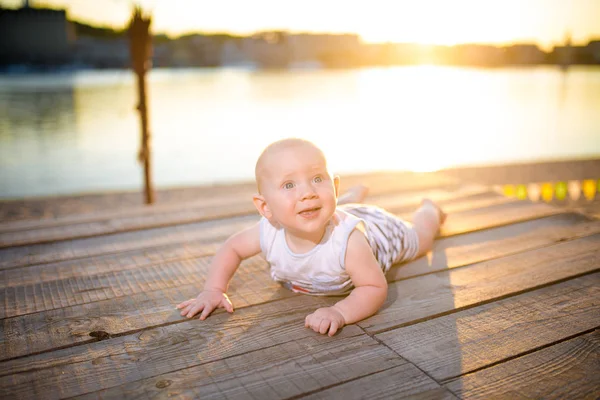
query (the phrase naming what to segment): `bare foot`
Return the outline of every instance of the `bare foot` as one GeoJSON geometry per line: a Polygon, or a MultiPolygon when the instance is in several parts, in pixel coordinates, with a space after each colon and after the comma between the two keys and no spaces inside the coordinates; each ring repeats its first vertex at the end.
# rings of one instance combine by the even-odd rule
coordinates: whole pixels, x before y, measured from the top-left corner
{"type": "Polygon", "coordinates": [[[338,204],[359,203],[363,203],[363,202],[367,195],[369,190],[368,187],[361,185],[357,185],[348,189],[344,194],[340,196],[338,200],[338,204]]]}
{"type": "Polygon", "coordinates": [[[431,200],[427,198],[426,198],[422,200],[421,205],[423,207],[431,207],[436,210],[437,214],[438,214],[439,222],[440,226],[443,225],[447,217],[447,215],[436,203],[431,200]]]}

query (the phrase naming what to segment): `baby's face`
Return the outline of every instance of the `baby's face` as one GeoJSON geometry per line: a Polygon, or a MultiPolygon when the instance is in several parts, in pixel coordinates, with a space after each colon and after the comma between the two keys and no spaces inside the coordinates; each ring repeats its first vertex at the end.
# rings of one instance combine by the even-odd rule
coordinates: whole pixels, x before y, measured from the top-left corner
{"type": "Polygon", "coordinates": [[[337,188],[327,168],[326,160],[318,149],[308,145],[301,145],[284,148],[269,156],[266,161],[261,180],[261,190],[272,216],[272,220],[282,225],[289,234],[306,239],[317,241],[321,238],[328,223],[335,211],[337,200],[337,188]]]}

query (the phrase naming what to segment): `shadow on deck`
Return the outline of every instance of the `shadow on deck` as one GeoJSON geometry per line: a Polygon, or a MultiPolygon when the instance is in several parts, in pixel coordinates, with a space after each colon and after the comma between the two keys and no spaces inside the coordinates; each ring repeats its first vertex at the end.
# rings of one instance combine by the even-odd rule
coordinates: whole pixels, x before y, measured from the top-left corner
{"type": "Polygon", "coordinates": [[[474,398],[597,398],[600,394],[600,226],[597,203],[575,210],[503,197],[486,186],[467,184],[447,174],[383,174],[346,177],[345,187],[361,182],[371,187],[369,201],[407,218],[423,197],[435,199],[450,215],[430,255],[392,269],[388,275],[389,291],[387,302],[377,315],[345,328],[331,339],[304,328],[304,317],[318,307],[333,304],[337,298],[318,298],[291,293],[270,280],[266,263],[258,256],[243,262],[228,291],[236,309],[232,315],[219,311],[205,321],[182,319],[174,305],[197,294],[202,286],[212,254],[227,235],[258,220],[249,199],[254,186],[243,185],[170,191],[153,207],[138,206],[135,193],[0,203],[0,265],[2,308],[0,395],[4,398],[258,398],[474,398]]]}

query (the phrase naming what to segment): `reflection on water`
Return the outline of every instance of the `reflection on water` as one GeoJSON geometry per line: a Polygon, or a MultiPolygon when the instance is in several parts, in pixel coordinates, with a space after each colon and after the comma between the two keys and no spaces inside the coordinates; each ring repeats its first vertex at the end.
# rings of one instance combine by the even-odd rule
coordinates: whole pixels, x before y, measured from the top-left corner
{"type": "MultiPolygon", "coordinates": [[[[600,157],[600,68],[572,68],[566,76],[554,68],[508,69],[482,69],[419,66],[352,70],[294,71],[198,70],[154,70],[149,77],[155,182],[160,187],[252,179],[255,159],[265,144],[282,137],[299,136],[315,141],[325,149],[335,170],[339,172],[360,172],[385,169],[431,170],[456,165],[492,164],[504,162],[589,157],[600,157]]],[[[142,187],[142,169],[136,162],[139,140],[133,76],[127,71],[87,71],[70,75],[0,76],[0,197],[39,195],[113,189],[137,189],[142,187]]]]}

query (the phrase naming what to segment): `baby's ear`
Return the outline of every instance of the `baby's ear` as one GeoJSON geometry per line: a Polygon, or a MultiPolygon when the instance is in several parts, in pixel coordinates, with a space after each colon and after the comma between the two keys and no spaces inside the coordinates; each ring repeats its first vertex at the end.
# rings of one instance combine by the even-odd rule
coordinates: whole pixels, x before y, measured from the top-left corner
{"type": "Polygon", "coordinates": [[[339,197],[339,193],[340,177],[337,175],[335,175],[333,179],[335,192],[336,198],[339,197]]]}
{"type": "Polygon", "coordinates": [[[262,216],[268,219],[272,218],[272,213],[271,213],[267,204],[266,201],[262,195],[258,194],[257,194],[253,196],[253,202],[257,210],[261,215],[262,216]]]}

